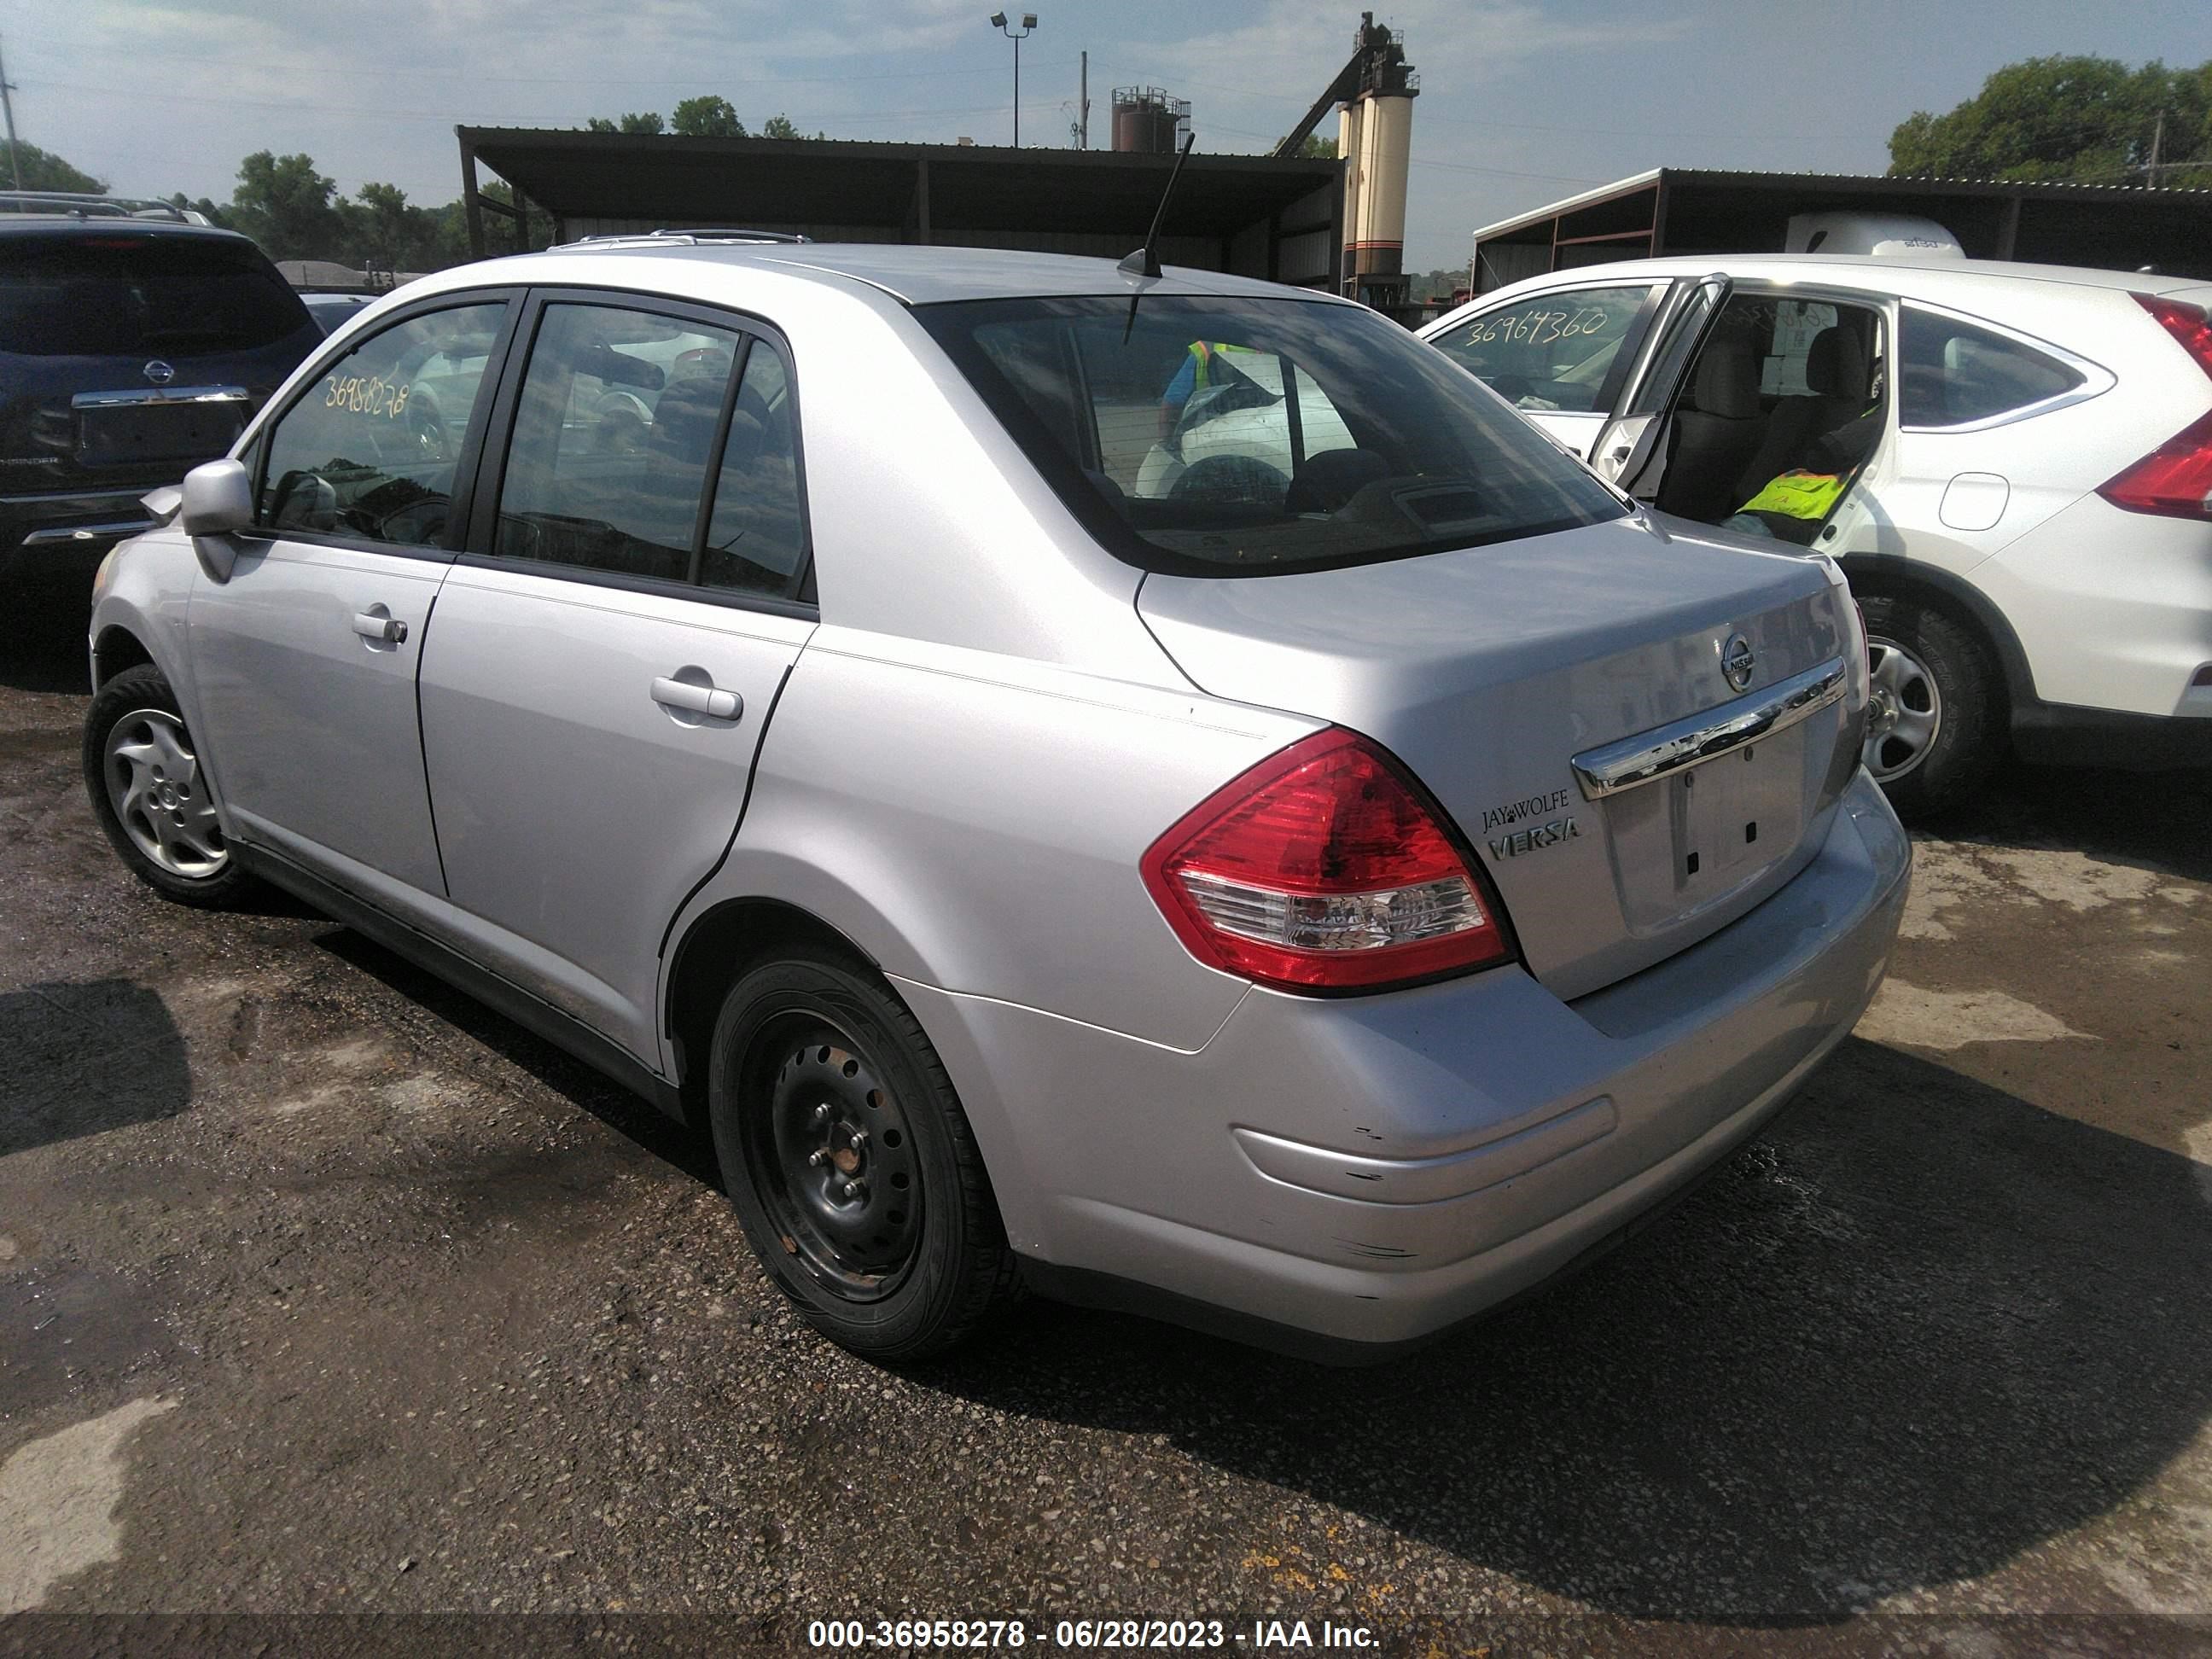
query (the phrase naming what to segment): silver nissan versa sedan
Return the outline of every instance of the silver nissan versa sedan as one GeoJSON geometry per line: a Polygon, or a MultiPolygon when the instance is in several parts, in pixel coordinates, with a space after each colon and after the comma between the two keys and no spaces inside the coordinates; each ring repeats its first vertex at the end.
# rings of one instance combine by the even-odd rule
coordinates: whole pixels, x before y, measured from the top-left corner
{"type": "Polygon", "coordinates": [[[711,1130],[729,1193],[766,1270],[825,1334],[887,1361],[943,1348],[1027,1286],[1355,1358],[1429,1336],[1556,1273],[1710,1167],[1771,1115],[1853,1024],[1881,978],[1906,887],[1908,842],[1858,763],[1868,688],[1862,627],[1833,564],[1661,528],[1441,355],[1358,305],[1214,273],[1129,274],[1109,261],[939,248],[742,244],[709,235],[606,242],[461,268],[417,283],[345,325],[100,574],[85,763],[91,801],[122,860],[173,900],[222,904],[257,878],[292,890],[711,1130]]]}

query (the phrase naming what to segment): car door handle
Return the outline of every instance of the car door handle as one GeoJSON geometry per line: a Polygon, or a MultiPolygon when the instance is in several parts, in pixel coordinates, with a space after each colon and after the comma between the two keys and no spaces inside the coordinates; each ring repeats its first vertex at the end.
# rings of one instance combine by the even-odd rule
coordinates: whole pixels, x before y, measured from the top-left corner
{"type": "Polygon", "coordinates": [[[400,619],[372,612],[356,613],[352,620],[352,629],[364,638],[394,644],[404,642],[408,635],[408,625],[400,619]]]}
{"type": "Polygon", "coordinates": [[[666,677],[658,677],[653,681],[651,693],[653,701],[666,708],[704,714],[719,720],[735,720],[741,715],[743,702],[738,693],[709,685],[700,685],[666,677]]]}

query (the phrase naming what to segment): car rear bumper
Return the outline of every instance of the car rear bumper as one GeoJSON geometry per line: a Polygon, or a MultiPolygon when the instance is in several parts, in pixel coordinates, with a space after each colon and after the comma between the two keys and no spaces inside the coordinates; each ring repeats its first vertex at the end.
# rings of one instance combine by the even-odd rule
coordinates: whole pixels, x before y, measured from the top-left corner
{"type": "Polygon", "coordinates": [[[1780,893],[1700,944],[1605,990],[1563,1004],[1517,966],[1382,997],[1323,1000],[1250,992],[1203,1048],[1186,1054],[1024,1008],[901,983],[969,1106],[1017,1249],[1042,1267],[1041,1283],[1095,1301],[1104,1281],[1150,1288],[1171,1317],[1220,1313],[1242,1334],[1304,1333],[1340,1354],[1424,1339],[1549,1278],[1691,1181],[1766,1121],[1856,1022],[1884,973],[1905,896],[1910,846],[1881,794],[1862,772],[1831,818],[1820,854],[1780,893]]]}
{"type": "Polygon", "coordinates": [[[0,496],[0,580],[19,581],[45,578],[66,579],[88,575],[108,550],[121,540],[156,526],[143,506],[143,497],[157,485],[143,483],[117,489],[0,496]]]}

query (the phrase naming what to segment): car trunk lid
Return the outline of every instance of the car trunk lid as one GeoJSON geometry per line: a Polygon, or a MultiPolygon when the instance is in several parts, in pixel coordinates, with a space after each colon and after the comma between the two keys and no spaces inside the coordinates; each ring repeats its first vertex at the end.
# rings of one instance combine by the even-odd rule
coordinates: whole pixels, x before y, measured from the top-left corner
{"type": "Polygon", "coordinates": [[[1476,549],[1331,570],[1227,580],[1148,574],[1138,595],[1139,611],[1183,672],[1210,695],[1306,714],[1365,733],[1404,761],[1450,813],[1504,902],[1530,971],[1562,998],[1599,989],[1704,938],[1778,888],[1811,857],[1835,800],[1856,764],[1856,724],[1865,697],[1848,592],[1827,562],[1686,537],[1635,518],[1476,549]]]}

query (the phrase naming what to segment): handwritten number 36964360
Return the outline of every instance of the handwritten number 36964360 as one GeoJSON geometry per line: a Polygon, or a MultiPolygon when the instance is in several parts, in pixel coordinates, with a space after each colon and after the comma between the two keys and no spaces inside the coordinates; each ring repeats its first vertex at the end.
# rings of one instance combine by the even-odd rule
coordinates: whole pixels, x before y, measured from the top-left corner
{"type": "Polygon", "coordinates": [[[1503,341],[1530,344],[1547,344],[1579,336],[1595,335],[1604,331],[1611,317],[1601,308],[1587,307],[1571,311],[1538,310],[1511,313],[1477,325],[1467,337],[1467,345],[1489,344],[1503,341]]]}

